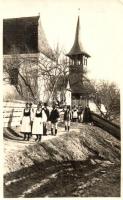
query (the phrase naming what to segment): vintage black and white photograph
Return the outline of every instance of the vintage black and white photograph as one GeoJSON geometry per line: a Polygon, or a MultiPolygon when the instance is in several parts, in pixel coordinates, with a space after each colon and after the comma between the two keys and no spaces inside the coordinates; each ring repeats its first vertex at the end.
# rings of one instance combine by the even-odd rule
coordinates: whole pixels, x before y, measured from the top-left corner
{"type": "Polygon", "coordinates": [[[1,9],[3,34],[2,35],[3,51],[2,55],[3,61],[3,150],[4,154],[3,173],[3,198],[26,198],[61,197],[121,197],[121,129],[120,92],[122,76],[123,28],[122,24],[123,14],[123,0],[17,0],[4,0],[1,9]]]}

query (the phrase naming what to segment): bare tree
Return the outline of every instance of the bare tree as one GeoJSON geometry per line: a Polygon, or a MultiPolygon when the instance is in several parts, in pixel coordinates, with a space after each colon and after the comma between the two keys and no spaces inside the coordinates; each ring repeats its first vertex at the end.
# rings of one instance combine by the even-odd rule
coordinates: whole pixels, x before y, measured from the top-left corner
{"type": "Polygon", "coordinates": [[[68,64],[66,58],[63,53],[62,51],[57,48],[54,53],[56,58],[55,62],[52,62],[45,57],[41,57],[39,60],[38,66],[39,72],[39,76],[41,76],[43,75],[44,80],[45,78],[45,86],[47,91],[49,91],[49,95],[47,99],[51,99],[51,98],[55,100],[56,98],[57,100],[57,91],[63,91],[65,89],[66,85],[66,81],[68,78],[68,71],[69,73],[68,64]],[[63,54],[61,60],[60,59],[61,53],[63,54]]]}
{"type": "Polygon", "coordinates": [[[4,64],[4,70],[9,76],[10,80],[10,84],[14,85],[17,91],[22,98],[22,99],[29,100],[29,99],[33,100],[37,99],[39,100],[38,94],[39,90],[38,79],[42,77],[44,81],[45,91],[49,94],[47,98],[47,100],[51,98],[56,97],[57,90],[61,88],[58,88],[60,77],[66,77],[66,76],[68,72],[67,62],[66,64],[64,58],[62,58],[62,62],[59,62],[59,58],[62,52],[57,49],[54,52],[56,59],[57,60],[52,60],[48,58],[42,54],[38,57],[33,56],[33,54],[29,53],[24,56],[20,54],[18,50],[14,49],[14,53],[10,56],[4,57],[3,66],[4,64]]]}
{"type": "Polygon", "coordinates": [[[4,57],[3,64],[3,66],[4,72],[8,74],[9,76],[10,84],[14,85],[17,91],[22,98],[27,99],[27,92],[31,94],[32,98],[36,97],[35,96],[34,90],[35,92],[36,91],[36,87],[35,86],[35,91],[33,88],[36,84],[37,77],[36,70],[37,69],[32,69],[34,64],[34,61],[31,60],[26,57],[24,58],[18,54],[15,54],[11,56],[4,57]],[[32,84],[33,82],[33,86],[32,84]]]}
{"type": "Polygon", "coordinates": [[[118,87],[117,87],[115,83],[110,83],[106,81],[101,81],[98,83],[93,83],[95,90],[94,98],[94,102],[95,102],[97,106],[100,111],[101,115],[105,118],[110,119],[108,120],[113,120],[118,117],[116,116],[120,114],[120,91],[118,87]],[[105,107],[107,112],[105,114],[101,109],[101,105],[102,103],[105,107]]]}

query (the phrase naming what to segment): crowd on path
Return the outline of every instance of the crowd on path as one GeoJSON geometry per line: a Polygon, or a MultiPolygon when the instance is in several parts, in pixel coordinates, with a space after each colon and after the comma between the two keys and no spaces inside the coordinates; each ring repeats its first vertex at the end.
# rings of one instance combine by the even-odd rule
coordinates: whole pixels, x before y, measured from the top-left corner
{"type": "Polygon", "coordinates": [[[65,106],[62,111],[60,111],[57,105],[53,103],[52,110],[49,109],[47,103],[44,103],[44,105],[40,102],[39,102],[35,110],[32,106],[32,103],[26,103],[25,107],[22,114],[22,119],[20,123],[21,123],[21,128],[20,132],[24,134],[23,140],[25,140],[29,141],[30,138],[34,135],[35,135],[35,141],[41,141],[42,135],[45,136],[47,135],[47,130],[50,124],[51,135],[57,135],[58,127],[58,122],[60,122],[60,112],[61,112],[65,113],[63,114],[63,118],[65,129],[65,131],[69,132],[70,130],[71,121],[77,123],[75,122],[86,123],[92,124],[92,119],[90,109],[88,105],[84,108],[80,107],[81,108],[77,108],[74,104],[72,110],[70,106],[65,106]]]}

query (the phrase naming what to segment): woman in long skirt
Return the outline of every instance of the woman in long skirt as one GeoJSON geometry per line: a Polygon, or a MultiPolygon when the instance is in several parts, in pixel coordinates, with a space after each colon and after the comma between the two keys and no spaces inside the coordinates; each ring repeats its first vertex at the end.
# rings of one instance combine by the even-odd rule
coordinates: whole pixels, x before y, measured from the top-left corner
{"type": "Polygon", "coordinates": [[[43,118],[42,114],[43,116],[42,109],[42,105],[39,104],[37,107],[36,111],[35,111],[33,124],[32,129],[32,135],[36,135],[36,137],[35,141],[41,141],[41,137],[43,134],[43,118]]]}
{"type": "Polygon", "coordinates": [[[24,109],[22,119],[20,123],[21,123],[21,131],[20,132],[24,134],[24,138],[22,139],[26,140],[26,138],[29,142],[29,138],[31,133],[31,112],[29,106],[29,105],[27,102],[26,105],[24,109]]]}
{"type": "Polygon", "coordinates": [[[87,105],[84,110],[83,117],[83,122],[86,123],[90,123],[91,125],[92,121],[92,118],[90,109],[88,105],[87,105]]]}

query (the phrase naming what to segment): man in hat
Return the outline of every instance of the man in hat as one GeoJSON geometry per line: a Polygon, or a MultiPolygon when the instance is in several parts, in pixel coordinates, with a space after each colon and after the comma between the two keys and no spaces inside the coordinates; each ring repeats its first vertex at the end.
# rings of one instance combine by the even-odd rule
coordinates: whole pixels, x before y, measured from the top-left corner
{"type": "Polygon", "coordinates": [[[51,127],[51,134],[54,135],[53,133],[55,128],[55,136],[57,133],[57,126],[59,117],[60,117],[58,109],[57,109],[55,104],[53,104],[53,108],[50,115],[51,127]]]}

